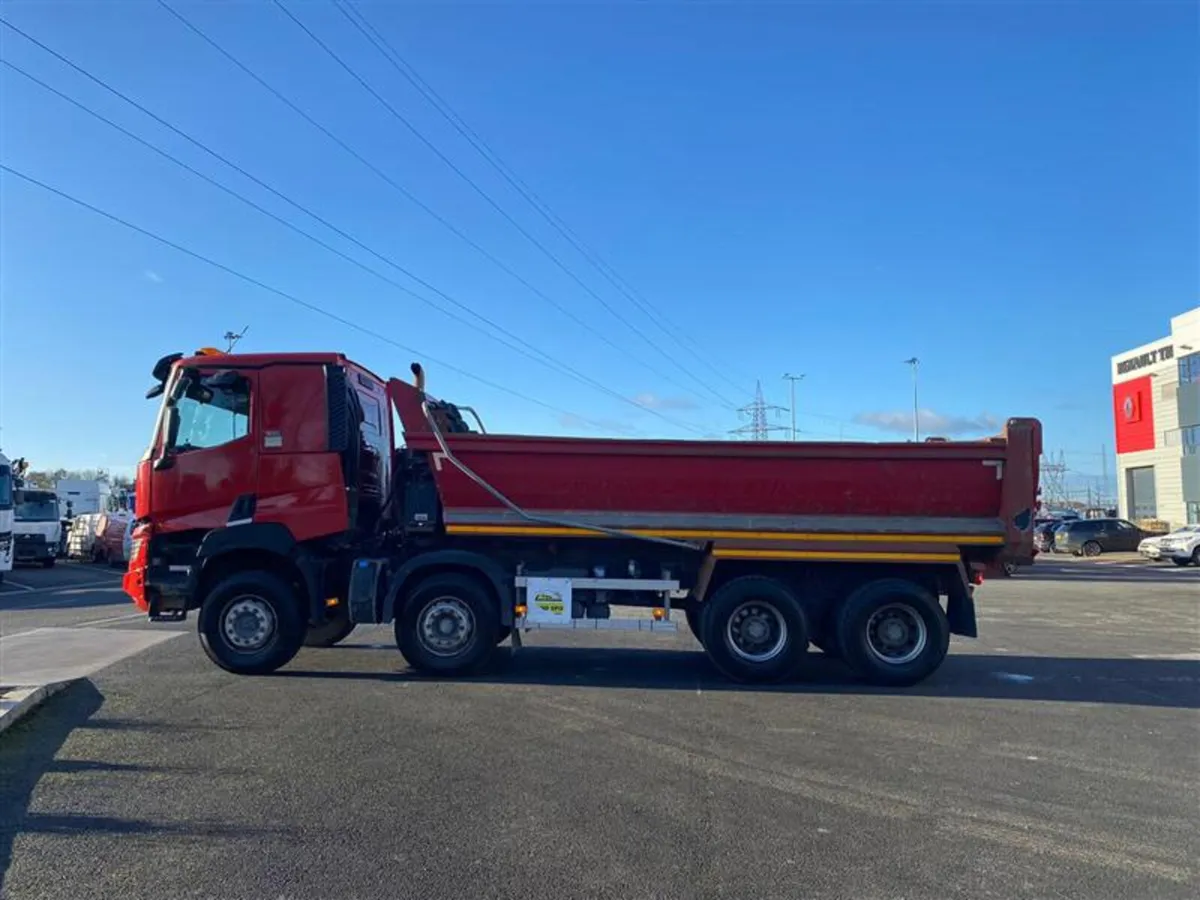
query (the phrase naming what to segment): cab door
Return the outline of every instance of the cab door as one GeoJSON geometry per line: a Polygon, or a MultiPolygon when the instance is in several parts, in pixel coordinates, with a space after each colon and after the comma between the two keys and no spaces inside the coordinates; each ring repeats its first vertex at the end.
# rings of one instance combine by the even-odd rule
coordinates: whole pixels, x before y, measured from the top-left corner
{"type": "Polygon", "coordinates": [[[187,381],[176,399],[168,399],[152,461],[147,459],[157,532],[207,531],[252,516],[257,485],[258,472],[254,422],[257,371],[214,368],[199,368],[180,376],[187,381]]]}

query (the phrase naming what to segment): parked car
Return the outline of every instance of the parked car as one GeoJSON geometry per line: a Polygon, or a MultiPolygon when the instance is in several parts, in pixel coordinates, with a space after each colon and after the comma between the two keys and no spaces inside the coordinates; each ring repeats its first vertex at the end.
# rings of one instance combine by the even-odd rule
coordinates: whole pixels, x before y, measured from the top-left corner
{"type": "Polygon", "coordinates": [[[1167,535],[1158,535],[1144,538],[1139,544],[1137,550],[1139,554],[1147,560],[1156,561],[1160,561],[1163,557],[1161,550],[1161,544],[1166,539],[1167,535]]]}
{"type": "Polygon", "coordinates": [[[1052,520],[1036,525],[1034,532],[1034,547],[1040,554],[1054,551],[1054,534],[1057,529],[1061,527],[1064,523],[1057,520],[1052,520]]]}
{"type": "Polygon", "coordinates": [[[1056,551],[1091,557],[1097,556],[1104,552],[1137,551],[1141,542],[1151,535],[1127,520],[1115,518],[1079,519],[1067,522],[1053,534],[1056,551]]]}
{"type": "Polygon", "coordinates": [[[1161,538],[1158,547],[1160,558],[1168,558],[1177,565],[1185,566],[1190,564],[1200,566],[1200,525],[1195,524],[1182,527],[1161,538]]]}

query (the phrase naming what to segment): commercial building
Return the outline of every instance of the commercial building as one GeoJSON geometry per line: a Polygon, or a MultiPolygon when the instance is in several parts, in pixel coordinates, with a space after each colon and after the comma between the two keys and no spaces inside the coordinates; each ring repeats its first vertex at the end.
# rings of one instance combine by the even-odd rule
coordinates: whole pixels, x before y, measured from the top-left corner
{"type": "Polygon", "coordinates": [[[1113,404],[1116,436],[1117,481],[1120,515],[1130,519],[1159,519],[1175,527],[1185,523],[1200,523],[1200,306],[1171,319],[1171,330],[1168,336],[1112,357],[1113,404]]]}

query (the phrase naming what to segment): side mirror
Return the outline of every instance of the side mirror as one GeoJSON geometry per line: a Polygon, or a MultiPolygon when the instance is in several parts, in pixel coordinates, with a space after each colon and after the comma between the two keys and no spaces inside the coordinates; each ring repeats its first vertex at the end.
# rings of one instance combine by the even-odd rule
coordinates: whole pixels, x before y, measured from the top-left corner
{"type": "Polygon", "coordinates": [[[171,468],[176,463],[170,449],[176,442],[180,426],[180,415],[177,407],[171,406],[167,410],[166,432],[163,439],[163,451],[153,465],[155,472],[171,468]]]}

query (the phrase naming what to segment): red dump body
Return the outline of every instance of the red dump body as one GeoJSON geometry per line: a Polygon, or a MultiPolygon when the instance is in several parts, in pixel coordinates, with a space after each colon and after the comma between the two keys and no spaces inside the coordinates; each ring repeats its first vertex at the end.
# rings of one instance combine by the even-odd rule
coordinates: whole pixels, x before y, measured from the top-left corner
{"type": "MultiPolygon", "coordinates": [[[[1021,563],[1033,560],[1032,530],[1041,446],[1041,425],[1034,419],[1012,419],[1001,437],[972,442],[854,443],[683,441],[534,437],[464,433],[443,433],[449,452],[523,511],[541,518],[628,529],[647,534],[706,537],[750,553],[755,546],[772,548],[773,555],[788,552],[781,539],[791,543],[796,554],[817,546],[828,552],[900,551],[921,543],[922,550],[957,554],[961,546],[976,546],[1021,563]]],[[[451,464],[438,459],[440,447],[421,408],[421,392],[406,382],[391,380],[388,388],[403,425],[407,447],[435,454],[434,472],[448,532],[466,534],[552,533],[554,528],[522,518],[451,464]]]]}

